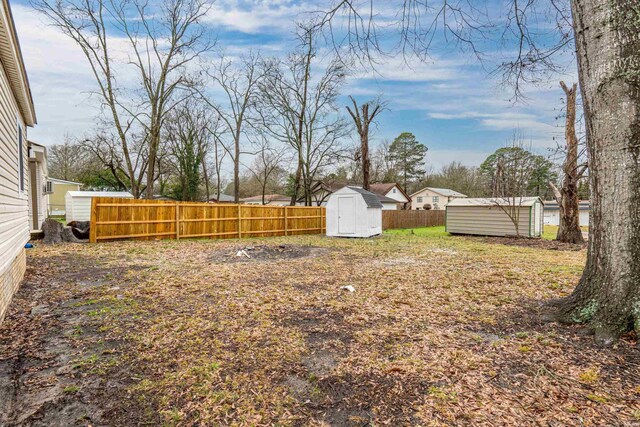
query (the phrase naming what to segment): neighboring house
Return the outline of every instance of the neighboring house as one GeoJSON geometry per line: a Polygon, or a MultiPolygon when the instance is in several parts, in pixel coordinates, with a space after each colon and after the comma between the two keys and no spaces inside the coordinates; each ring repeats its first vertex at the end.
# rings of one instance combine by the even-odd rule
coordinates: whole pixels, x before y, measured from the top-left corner
{"type": "Polygon", "coordinates": [[[48,197],[48,216],[65,216],[65,197],[68,191],[80,191],[82,184],[77,182],[63,180],[49,177],[48,179],[50,193],[48,197]]]}
{"type": "Polygon", "coordinates": [[[268,194],[264,196],[264,203],[262,202],[263,198],[262,195],[259,195],[241,199],[240,201],[245,204],[254,205],[263,205],[286,206],[290,205],[291,199],[290,197],[277,194],[268,194]]]}
{"type": "Polygon", "coordinates": [[[396,200],[389,197],[373,193],[374,194],[375,194],[382,205],[382,210],[398,210],[399,208],[399,202],[396,200]]]}
{"type": "Polygon", "coordinates": [[[376,183],[370,185],[370,191],[373,193],[396,201],[395,207],[391,206],[391,202],[383,203],[383,209],[387,210],[398,209],[404,209],[408,207],[412,199],[409,195],[407,195],[397,183],[376,183]]]}
{"type": "Polygon", "coordinates": [[[8,1],[2,0],[0,15],[0,169],[0,322],[4,317],[8,306],[23,277],[26,267],[25,245],[29,240],[30,236],[28,192],[29,182],[28,152],[26,127],[33,127],[36,123],[35,111],[28,80],[8,1]]]}
{"type": "MultiPolygon", "coordinates": [[[[556,201],[544,201],[544,223],[548,225],[554,225],[559,226],[560,222],[560,212],[558,204],[556,201]]],[[[587,199],[586,201],[579,201],[579,220],[580,226],[589,226],[590,203],[587,199]]]]}
{"type": "Polygon", "coordinates": [[[427,187],[411,194],[411,201],[412,199],[411,208],[413,210],[421,210],[425,209],[425,205],[430,205],[432,210],[444,210],[446,205],[451,201],[458,198],[466,198],[467,196],[454,190],[439,188],[427,187]]]}
{"type": "MultiPolygon", "coordinates": [[[[311,198],[312,206],[326,206],[330,195],[334,192],[344,187],[346,185],[343,181],[342,183],[334,182],[316,181],[311,188],[311,198]]],[[[300,195],[296,202],[296,206],[305,206],[305,200],[304,195],[300,195]]]]}
{"type": "Polygon", "coordinates": [[[50,185],[47,184],[47,174],[48,176],[46,147],[28,140],[29,176],[29,218],[30,230],[33,232],[40,231],[42,223],[48,217],[48,195],[50,191],[50,185]]]}
{"type": "Polygon", "coordinates": [[[214,195],[210,197],[208,201],[214,203],[233,203],[236,201],[235,200],[234,196],[232,196],[222,193],[218,194],[220,195],[214,195]]]}

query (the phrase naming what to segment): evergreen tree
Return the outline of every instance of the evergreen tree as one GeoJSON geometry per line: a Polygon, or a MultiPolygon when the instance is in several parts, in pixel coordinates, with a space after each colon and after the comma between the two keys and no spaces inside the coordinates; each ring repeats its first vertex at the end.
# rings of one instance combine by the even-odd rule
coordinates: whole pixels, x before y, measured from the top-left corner
{"type": "Polygon", "coordinates": [[[399,176],[402,180],[403,189],[406,191],[407,187],[407,183],[414,179],[419,179],[425,175],[424,165],[426,153],[428,149],[425,145],[417,141],[415,135],[409,132],[403,132],[393,141],[389,147],[389,160],[395,164],[399,176]]]}

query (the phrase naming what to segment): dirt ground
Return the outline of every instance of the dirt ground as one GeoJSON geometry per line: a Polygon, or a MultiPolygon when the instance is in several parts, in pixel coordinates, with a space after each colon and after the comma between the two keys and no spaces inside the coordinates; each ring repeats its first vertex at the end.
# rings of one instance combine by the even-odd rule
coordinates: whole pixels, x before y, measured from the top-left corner
{"type": "Polygon", "coordinates": [[[585,258],[585,249],[511,246],[493,240],[442,236],[388,235],[374,239],[329,239],[315,235],[257,240],[126,242],[80,245],[37,246],[29,252],[27,276],[0,328],[0,426],[268,425],[323,426],[423,425],[640,426],[640,353],[636,336],[627,336],[612,348],[598,348],[583,328],[540,321],[541,302],[569,294],[579,277],[585,258]]]}

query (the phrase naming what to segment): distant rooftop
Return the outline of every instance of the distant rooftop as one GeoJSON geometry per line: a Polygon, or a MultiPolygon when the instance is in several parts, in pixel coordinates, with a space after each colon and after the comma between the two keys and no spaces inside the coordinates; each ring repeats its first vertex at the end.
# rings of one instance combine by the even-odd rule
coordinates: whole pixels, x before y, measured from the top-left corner
{"type": "Polygon", "coordinates": [[[429,190],[433,192],[437,193],[443,196],[450,197],[462,197],[466,198],[467,196],[454,190],[442,188],[428,187],[426,187],[412,194],[411,196],[413,196],[425,190],[429,190]]]}

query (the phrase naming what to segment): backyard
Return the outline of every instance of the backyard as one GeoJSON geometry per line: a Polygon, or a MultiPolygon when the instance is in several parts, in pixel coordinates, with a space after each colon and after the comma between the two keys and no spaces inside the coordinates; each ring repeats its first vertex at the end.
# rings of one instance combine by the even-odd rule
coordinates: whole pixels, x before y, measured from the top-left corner
{"type": "Polygon", "coordinates": [[[135,241],[81,245],[37,246],[29,252],[27,275],[0,329],[0,425],[336,425],[340,426],[393,425],[638,425],[640,421],[640,354],[636,336],[626,336],[612,348],[598,348],[581,327],[541,322],[541,302],[569,294],[579,279],[587,253],[582,246],[559,245],[547,240],[514,245],[512,240],[450,236],[440,227],[389,232],[374,239],[332,239],[315,235],[261,239],[135,241]]]}

